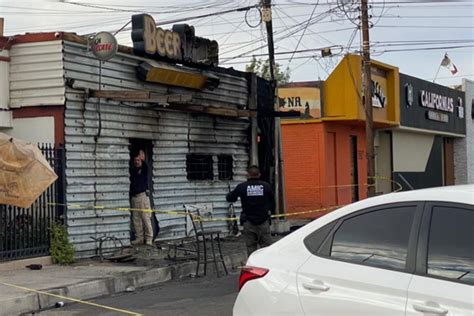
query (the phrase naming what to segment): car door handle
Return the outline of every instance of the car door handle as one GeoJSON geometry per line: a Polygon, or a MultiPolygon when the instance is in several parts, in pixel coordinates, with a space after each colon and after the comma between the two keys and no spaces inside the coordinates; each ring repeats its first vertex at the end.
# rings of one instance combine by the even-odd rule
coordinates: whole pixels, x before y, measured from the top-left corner
{"type": "Polygon", "coordinates": [[[435,314],[444,315],[448,313],[448,310],[440,307],[439,306],[437,303],[438,306],[432,306],[424,304],[413,304],[413,307],[416,311],[424,313],[431,313],[435,314]]]}
{"type": "Polygon", "coordinates": [[[327,291],[329,290],[329,287],[322,282],[318,281],[315,281],[310,283],[308,282],[303,283],[303,287],[308,290],[327,291]]]}

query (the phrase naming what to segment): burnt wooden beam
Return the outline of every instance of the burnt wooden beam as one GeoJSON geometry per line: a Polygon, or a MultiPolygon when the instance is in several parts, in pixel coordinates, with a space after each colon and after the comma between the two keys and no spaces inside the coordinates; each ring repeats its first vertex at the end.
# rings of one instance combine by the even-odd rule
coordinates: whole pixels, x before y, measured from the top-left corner
{"type": "Polygon", "coordinates": [[[196,105],[190,105],[185,104],[181,105],[173,105],[167,106],[167,108],[196,113],[202,113],[219,116],[231,117],[240,118],[244,117],[248,118],[257,116],[257,112],[255,111],[227,108],[222,107],[222,108],[213,107],[196,105]]]}
{"type": "Polygon", "coordinates": [[[101,98],[125,102],[133,102],[155,104],[164,107],[177,110],[199,113],[204,113],[212,115],[231,117],[257,117],[257,112],[255,111],[246,110],[224,107],[215,107],[190,104],[192,97],[191,95],[176,94],[166,95],[158,95],[152,92],[143,90],[143,91],[106,90],[105,90],[89,90],[89,97],[97,98],[101,98]]]}
{"type": "Polygon", "coordinates": [[[165,95],[159,95],[155,93],[148,91],[134,91],[112,90],[89,90],[89,97],[109,99],[119,101],[149,103],[167,104],[172,103],[186,103],[192,101],[192,96],[190,95],[177,94],[165,95]]]}

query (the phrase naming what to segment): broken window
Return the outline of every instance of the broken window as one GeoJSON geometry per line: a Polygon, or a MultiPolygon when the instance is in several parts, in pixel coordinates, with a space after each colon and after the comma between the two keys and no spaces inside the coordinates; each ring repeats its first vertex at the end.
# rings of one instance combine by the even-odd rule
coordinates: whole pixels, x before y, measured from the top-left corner
{"type": "Polygon", "coordinates": [[[212,155],[200,154],[188,154],[186,157],[186,162],[187,180],[213,180],[213,162],[212,155]]]}
{"type": "Polygon", "coordinates": [[[218,158],[218,170],[219,180],[232,180],[233,178],[233,159],[231,155],[219,155],[218,158]]]}

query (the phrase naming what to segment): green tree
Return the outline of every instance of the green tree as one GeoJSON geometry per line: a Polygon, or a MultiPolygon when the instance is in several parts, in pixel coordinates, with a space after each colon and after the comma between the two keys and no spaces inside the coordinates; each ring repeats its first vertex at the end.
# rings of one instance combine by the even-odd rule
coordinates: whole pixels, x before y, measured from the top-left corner
{"type": "MultiPolygon", "coordinates": [[[[269,59],[263,60],[260,57],[258,60],[253,56],[249,64],[246,65],[246,72],[253,72],[265,79],[269,80],[271,79],[269,63],[269,59]]],[[[281,65],[277,63],[275,65],[275,74],[276,80],[278,85],[287,84],[290,80],[290,74],[291,76],[290,69],[287,67],[283,72],[281,69],[281,65]]]]}

